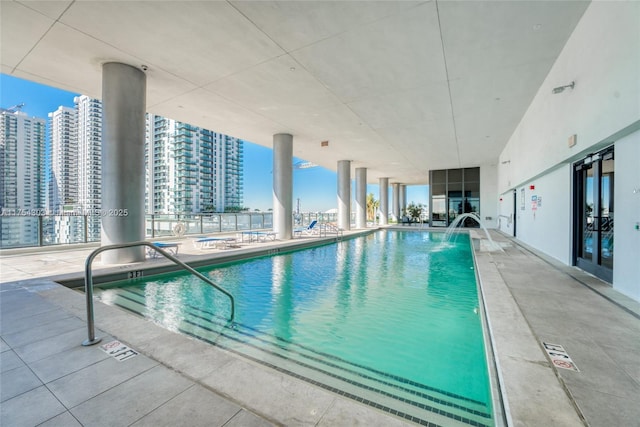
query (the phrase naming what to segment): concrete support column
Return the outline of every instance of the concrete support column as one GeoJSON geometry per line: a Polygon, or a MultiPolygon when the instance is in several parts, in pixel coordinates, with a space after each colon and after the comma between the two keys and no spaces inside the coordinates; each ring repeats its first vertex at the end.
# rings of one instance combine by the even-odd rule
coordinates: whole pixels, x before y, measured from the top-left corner
{"type": "MultiPolygon", "coordinates": [[[[146,95],[146,75],[139,69],[125,64],[113,62],[102,64],[102,107],[103,111],[102,128],[102,139],[101,238],[101,246],[145,240],[145,171],[144,158],[146,95]]],[[[116,264],[143,261],[145,257],[145,246],[103,252],[101,256],[102,264],[116,264]]]]}
{"type": "Polygon", "coordinates": [[[337,212],[338,227],[344,230],[350,230],[351,221],[350,220],[351,213],[350,209],[351,201],[351,180],[350,173],[351,161],[347,160],[338,161],[337,180],[338,201],[337,212]]]}
{"type": "Polygon", "coordinates": [[[397,183],[393,183],[395,184],[392,184],[392,219],[396,221],[400,220],[399,210],[400,202],[399,191],[400,193],[399,184],[397,183]]]}
{"type": "Polygon", "coordinates": [[[285,240],[292,238],[292,221],[293,205],[292,201],[293,183],[293,168],[292,164],[293,160],[292,152],[293,148],[293,137],[289,134],[275,134],[273,137],[273,223],[274,231],[278,239],[285,240]]]}
{"type": "Polygon", "coordinates": [[[388,198],[388,194],[389,178],[379,178],[379,204],[380,216],[379,225],[388,225],[388,216],[389,212],[388,205],[389,207],[388,198]]]}
{"type": "Polygon", "coordinates": [[[366,228],[367,220],[367,197],[366,193],[367,181],[367,168],[355,168],[356,180],[356,228],[366,228]]]}
{"type": "Polygon", "coordinates": [[[407,189],[406,185],[402,184],[400,184],[400,214],[402,215],[404,212],[407,206],[407,189]]]}

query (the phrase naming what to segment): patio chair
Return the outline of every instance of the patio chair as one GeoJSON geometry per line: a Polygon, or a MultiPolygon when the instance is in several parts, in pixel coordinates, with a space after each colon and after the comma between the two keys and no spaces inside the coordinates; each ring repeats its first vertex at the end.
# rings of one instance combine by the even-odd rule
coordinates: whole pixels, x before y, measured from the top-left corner
{"type": "Polygon", "coordinates": [[[344,229],[340,228],[334,223],[323,223],[319,225],[324,229],[325,234],[334,233],[339,236],[343,236],[344,229]]]}
{"type": "MultiPolygon", "coordinates": [[[[170,254],[176,256],[178,253],[181,243],[165,242],[152,242],[153,245],[157,247],[162,249],[166,249],[170,254]]],[[[151,258],[157,258],[159,253],[151,248],[147,247],[146,252],[147,250],[147,255],[151,258]]]]}
{"type": "Polygon", "coordinates": [[[317,220],[313,220],[307,227],[294,229],[293,232],[294,237],[297,236],[299,237],[303,235],[311,235],[315,234],[315,232],[314,228],[318,222],[317,220]]]}
{"type": "Polygon", "coordinates": [[[245,243],[245,238],[249,243],[256,242],[266,242],[268,239],[274,241],[276,240],[276,233],[271,231],[267,232],[268,231],[256,231],[250,230],[252,231],[246,231],[238,232],[237,235],[241,242],[245,243]]]}
{"type": "Polygon", "coordinates": [[[256,232],[255,233],[256,237],[256,241],[262,242],[266,242],[267,240],[268,239],[274,241],[276,240],[276,233],[274,232],[268,232],[258,231],[256,232]]]}
{"type": "Polygon", "coordinates": [[[194,245],[199,249],[207,249],[212,247],[217,248],[227,249],[232,246],[230,245],[238,240],[232,237],[223,238],[209,237],[203,237],[199,238],[194,241],[194,245]]]}

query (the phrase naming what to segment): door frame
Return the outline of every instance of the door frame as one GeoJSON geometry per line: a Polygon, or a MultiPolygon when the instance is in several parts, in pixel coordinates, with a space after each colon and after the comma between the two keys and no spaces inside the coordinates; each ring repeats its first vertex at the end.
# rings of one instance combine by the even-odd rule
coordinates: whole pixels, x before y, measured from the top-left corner
{"type": "Polygon", "coordinates": [[[602,177],[602,161],[614,158],[614,146],[610,146],[596,153],[591,154],[573,164],[572,171],[573,196],[572,223],[573,231],[572,264],[608,282],[613,284],[613,270],[601,265],[602,237],[601,217],[600,217],[602,197],[601,193],[602,177]],[[584,204],[584,180],[582,171],[585,164],[592,166],[594,179],[593,188],[593,198],[594,202],[593,213],[593,234],[592,243],[593,247],[591,260],[580,257],[583,241],[582,209],[584,204]]]}
{"type": "Polygon", "coordinates": [[[513,189],[513,237],[517,237],[517,216],[518,212],[517,207],[517,193],[518,193],[517,189],[513,189]]]}

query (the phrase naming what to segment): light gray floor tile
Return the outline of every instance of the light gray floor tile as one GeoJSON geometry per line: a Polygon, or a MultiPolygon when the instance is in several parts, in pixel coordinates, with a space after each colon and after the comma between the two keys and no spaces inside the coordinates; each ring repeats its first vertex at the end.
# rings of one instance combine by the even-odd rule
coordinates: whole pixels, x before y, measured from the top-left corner
{"type": "Polygon", "coordinates": [[[194,385],[184,392],[172,399],[138,421],[132,425],[138,427],[146,426],[153,427],[171,427],[182,424],[187,420],[190,427],[208,427],[228,425],[224,424],[241,410],[239,406],[228,401],[208,390],[198,385],[194,385]]]}
{"type": "Polygon", "coordinates": [[[0,292],[0,320],[3,324],[6,319],[18,319],[44,313],[57,308],[38,295],[30,292],[24,289],[18,289],[0,292]]]}
{"type": "Polygon", "coordinates": [[[19,356],[13,350],[9,350],[2,353],[0,353],[0,372],[4,373],[5,371],[9,371],[25,365],[25,364],[19,356]]]}
{"type": "MultiPolygon", "coordinates": [[[[640,384],[640,351],[631,351],[617,347],[602,346],[603,351],[622,369],[637,383],[640,384]]],[[[638,339],[640,342],[640,334],[638,339]]]]}
{"type": "Polygon", "coordinates": [[[507,381],[505,385],[505,391],[512,416],[520,422],[519,426],[568,426],[584,427],[564,389],[558,383],[553,372],[548,366],[516,358],[506,357],[500,360],[503,376],[518,380],[507,381]]]}
{"type": "Polygon", "coordinates": [[[179,375],[162,366],[156,367],[88,401],[72,409],[72,413],[83,425],[92,426],[120,426],[127,425],[138,420],[164,404],[187,389],[192,383],[179,375]]]}
{"type": "Polygon", "coordinates": [[[344,425],[366,427],[408,427],[412,425],[386,414],[379,413],[377,410],[352,402],[341,399],[336,399],[335,401],[322,417],[321,421],[316,425],[319,427],[330,427],[344,425]]]}
{"type": "Polygon", "coordinates": [[[108,390],[154,367],[157,363],[141,355],[121,362],[111,357],[49,383],[48,386],[51,390],[66,407],[71,408],[108,390]]]}
{"type": "Polygon", "coordinates": [[[86,327],[82,327],[67,332],[19,347],[14,347],[14,351],[27,363],[36,361],[81,345],[82,341],[86,339],[87,332],[86,327]]]}
{"type": "MultiPolygon", "coordinates": [[[[110,357],[108,354],[101,350],[99,344],[87,347],[79,345],[31,363],[30,367],[37,375],[43,383],[47,383],[87,367],[110,357]]],[[[112,339],[107,339],[103,341],[108,343],[112,339]]]]}
{"type": "Polygon", "coordinates": [[[629,377],[622,367],[613,360],[594,342],[585,337],[578,338],[567,338],[562,345],[577,366],[580,372],[558,369],[559,374],[565,381],[566,385],[592,389],[601,392],[628,398],[640,396],[640,385],[629,377]]]}
{"type": "Polygon", "coordinates": [[[219,351],[215,352],[210,352],[211,345],[191,339],[183,335],[171,333],[164,330],[162,336],[153,340],[148,340],[140,344],[140,350],[144,351],[148,354],[153,354],[155,359],[163,362],[170,363],[173,368],[188,375],[193,378],[199,379],[205,377],[215,370],[224,369],[225,365],[232,362],[235,359],[227,353],[219,351]]]}
{"type": "Polygon", "coordinates": [[[38,425],[38,427],[83,427],[73,416],[69,411],[63,413],[46,421],[43,423],[38,425]]]}
{"type": "Polygon", "coordinates": [[[0,353],[10,350],[11,348],[4,340],[0,338],[0,353]]]}
{"type": "Polygon", "coordinates": [[[20,395],[4,402],[0,406],[0,425],[4,426],[19,427],[32,427],[58,415],[66,411],[64,407],[49,391],[45,386],[40,387],[20,395]]]}
{"type": "Polygon", "coordinates": [[[635,427],[640,426],[640,406],[637,394],[634,398],[620,400],[619,396],[614,396],[594,390],[586,388],[571,388],[572,392],[587,422],[590,427],[610,427],[614,426],[627,427],[635,427]]]}
{"type": "Polygon", "coordinates": [[[630,322],[623,323],[618,318],[604,324],[597,324],[592,320],[585,324],[584,331],[590,338],[602,346],[617,348],[623,351],[629,351],[637,354],[640,353],[640,321],[636,320],[634,325],[630,322]]]}
{"type": "Polygon", "coordinates": [[[259,417],[254,414],[243,409],[234,416],[228,423],[224,424],[224,427],[266,427],[273,426],[275,425],[264,419],[259,417]]]}
{"type": "Polygon", "coordinates": [[[53,309],[48,311],[30,316],[22,317],[18,318],[10,316],[6,316],[3,320],[0,329],[2,334],[5,335],[11,334],[32,329],[41,329],[53,322],[72,317],[71,314],[61,309],[53,309]]]}
{"type": "Polygon", "coordinates": [[[74,330],[82,328],[86,328],[85,324],[80,319],[73,317],[68,317],[62,319],[40,324],[39,326],[13,333],[5,334],[3,332],[3,338],[8,344],[14,348],[21,347],[32,343],[36,343],[62,334],[74,330]]]}
{"type": "Polygon", "coordinates": [[[0,374],[0,401],[3,402],[14,397],[43,385],[42,383],[26,365],[0,374]]]}
{"type": "Polygon", "coordinates": [[[201,382],[208,385],[226,395],[233,396],[241,402],[251,402],[249,409],[255,412],[269,414],[274,417],[280,417],[275,420],[285,425],[299,424],[312,425],[318,422],[334,398],[331,394],[295,379],[283,375],[277,372],[258,367],[241,360],[237,360],[225,366],[223,370],[217,371],[206,377],[201,382]]]}

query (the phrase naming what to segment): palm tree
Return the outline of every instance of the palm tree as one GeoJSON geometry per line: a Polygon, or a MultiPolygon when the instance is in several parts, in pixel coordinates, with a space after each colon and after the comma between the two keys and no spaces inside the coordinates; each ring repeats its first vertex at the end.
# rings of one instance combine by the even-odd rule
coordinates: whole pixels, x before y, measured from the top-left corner
{"type": "Polygon", "coordinates": [[[376,213],[379,207],[379,201],[375,199],[373,193],[369,193],[367,196],[366,202],[367,220],[375,221],[376,213]]]}

